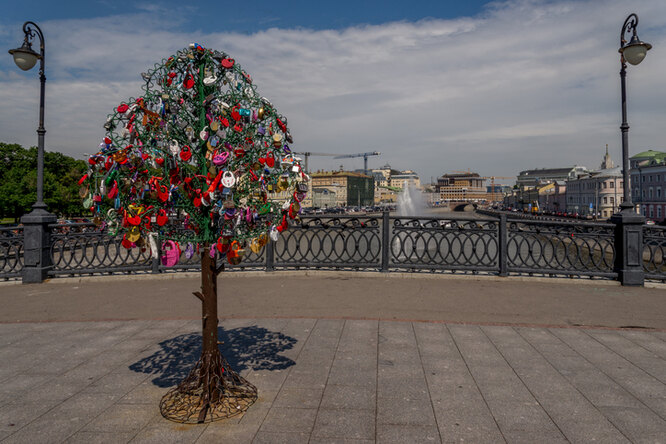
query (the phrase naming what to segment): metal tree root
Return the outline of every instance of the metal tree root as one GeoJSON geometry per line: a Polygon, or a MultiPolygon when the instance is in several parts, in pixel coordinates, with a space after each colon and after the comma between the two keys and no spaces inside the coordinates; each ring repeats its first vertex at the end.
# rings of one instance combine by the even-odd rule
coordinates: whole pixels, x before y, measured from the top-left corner
{"type": "Polygon", "coordinates": [[[165,418],[175,422],[193,424],[211,422],[235,416],[247,410],[257,399],[257,388],[232,370],[226,360],[219,351],[203,352],[199,360],[188,376],[176,387],[170,390],[162,399],[160,403],[160,411],[165,418]]]}

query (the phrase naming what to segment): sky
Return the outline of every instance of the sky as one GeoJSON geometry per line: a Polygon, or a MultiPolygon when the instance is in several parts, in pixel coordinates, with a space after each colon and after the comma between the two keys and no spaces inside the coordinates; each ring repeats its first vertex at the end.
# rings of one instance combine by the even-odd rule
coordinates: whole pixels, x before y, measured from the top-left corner
{"type": "MultiPolygon", "coordinates": [[[[1,1],[0,48],[17,48],[23,41],[22,23],[28,19],[40,25],[46,39],[46,148],[82,159],[97,150],[107,115],[121,102],[142,94],[140,73],[193,42],[229,53],[252,77],[259,90],[289,119],[294,151],[343,154],[379,151],[382,155],[368,158],[370,169],[389,164],[396,170],[415,170],[426,183],[446,173],[470,170],[484,176],[515,177],[521,170],[579,165],[598,169],[607,145],[615,164],[621,164],[619,34],[625,18],[633,11],[639,15],[638,36],[654,46],[641,65],[627,68],[630,155],[649,149],[665,150],[666,92],[662,75],[666,70],[666,3],[662,0],[615,0],[399,1],[290,1],[217,2],[76,0],[68,1],[1,1]]],[[[37,145],[39,86],[37,69],[21,72],[5,51],[0,63],[0,142],[37,145]]],[[[310,170],[363,168],[363,158],[341,159],[310,157],[310,170]]],[[[498,179],[497,183],[513,183],[516,179],[498,179]]]]}

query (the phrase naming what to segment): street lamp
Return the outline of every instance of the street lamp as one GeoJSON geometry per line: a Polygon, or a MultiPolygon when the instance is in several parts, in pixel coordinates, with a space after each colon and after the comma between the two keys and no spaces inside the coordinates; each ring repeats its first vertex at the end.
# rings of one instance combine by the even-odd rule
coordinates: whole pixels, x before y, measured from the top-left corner
{"type": "Polygon", "coordinates": [[[635,213],[630,190],[630,170],[628,150],[628,134],[629,126],[627,122],[626,99],[626,62],[636,66],[644,59],[651,45],[640,41],[637,35],[638,16],[632,12],[626,19],[622,27],[620,36],[621,90],[622,123],[620,127],[622,138],[623,197],[623,201],[620,205],[620,211],[611,217],[611,222],[615,224],[615,256],[614,269],[622,285],[640,286],[644,285],[643,252],[643,227],[646,219],[641,215],[635,213]],[[628,44],[624,37],[631,32],[631,38],[628,44]]]}
{"type": "Polygon", "coordinates": [[[32,205],[33,210],[22,217],[21,221],[24,225],[24,265],[22,279],[24,283],[42,282],[48,275],[48,271],[52,268],[52,261],[50,255],[50,233],[48,225],[56,221],[55,215],[49,213],[43,199],[44,155],[44,136],[46,131],[44,127],[45,70],[45,54],[44,37],[40,28],[34,22],[28,21],[23,24],[24,41],[21,47],[9,51],[18,67],[25,71],[32,69],[39,59],[40,63],[39,75],[40,79],[40,102],[38,134],[37,179],[37,201],[32,205]],[[39,37],[40,45],[40,53],[35,52],[31,47],[35,36],[39,37]]]}
{"type": "Polygon", "coordinates": [[[626,97],[626,63],[637,65],[642,62],[652,45],[641,41],[637,35],[638,16],[633,12],[626,19],[621,30],[619,51],[621,55],[620,59],[621,65],[620,78],[621,76],[621,93],[622,123],[620,127],[622,138],[622,156],[623,178],[623,201],[620,206],[622,213],[634,212],[630,189],[630,183],[628,145],[628,134],[629,126],[627,122],[626,97]],[[632,33],[629,43],[625,40],[625,34],[632,33]]]}
{"type": "Polygon", "coordinates": [[[44,108],[45,86],[46,77],[44,72],[45,54],[44,38],[41,30],[34,22],[28,21],[23,24],[24,40],[23,45],[19,48],[8,50],[13,57],[16,64],[19,68],[25,71],[31,70],[40,59],[40,68],[39,72],[41,85],[40,92],[40,105],[38,135],[37,196],[37,200],[33,207],[34,211],[42,212],[46,213],[46,206],[43,200],[43,180],[44,158],[44,135],[46,131],[44,127],[44,108]],[[40,53],[35,52],[32,48],[32,42],[36,34],[39,38],[40,42],[40,53]]]}

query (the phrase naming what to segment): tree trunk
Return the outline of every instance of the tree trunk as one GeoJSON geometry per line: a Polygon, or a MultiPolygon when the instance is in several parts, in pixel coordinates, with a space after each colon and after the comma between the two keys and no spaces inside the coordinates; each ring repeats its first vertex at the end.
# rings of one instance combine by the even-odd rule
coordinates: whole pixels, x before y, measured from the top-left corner
{"type": "Polygon", "coordinates": [[[217,288],[217,280],[218,274],[216,268],[216,262],[214,258],[211,258],[207,251],[208,246],[206,245],[202,254],[201,261],[202,303],[202,353],[219,352],[218,343],[218,331],[217,288]]]}
{"type": "Polygon", "coordinates": [[[160,407],[163,416],[168,419],[183,423],[204,423],[226,418],[242,413],[257,399],[257,389],[233,370],[222,355],[218,345],[217,284],[218,271],[215,259],[209,256],[209,245],[204,244],[201,254],[201,292],[193,292],[202,301],[202,352],[199,360],[188,376],[176,387],[168,392],[162,399],[160,407]]]}

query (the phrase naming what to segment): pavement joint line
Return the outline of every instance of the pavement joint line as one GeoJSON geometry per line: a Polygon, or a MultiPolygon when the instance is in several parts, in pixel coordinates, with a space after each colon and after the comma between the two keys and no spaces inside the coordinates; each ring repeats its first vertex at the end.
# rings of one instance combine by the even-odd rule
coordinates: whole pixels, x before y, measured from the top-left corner
{"type": "MultiPolygon", "coordinates": [[[[537,396],[530,387],[528,383],[520,376],[514,367],[505,356],[496,342],[489,336],[484,328],[480,327],[479,329],[481,333],[489,342],[513,374],[527,391],[551,422],[565,440],[569,440],[569,439],[555,419],[551,415],[551,414],[541,402],[537,396]]],[[[511,330],[516,334],[515,328],[511,327],[511,330]]]]}
{"type": "Polygon", "coordinates": [[[472,371],[469,364],[466,359],[464,355],[460,349],[460,346],[454,335],[451,331],[448,326],[445,325],[445,328],[450,337],[461,360],[463,362],[468,373],[474,383],[474,385],[486,408],[488,412],[493,419],[493,421],[500,435],[506,444],[508,442],[504,433],[497,420],[497,419],[489,405],[485,395],[479,386],[477,380],[472,371]]]}
{"type": "MultiPolygon", "coordinates": [[[[658,383],[663,385],[663,383],[660,379],[614,350],[583,330],[583,334],[590,339],[600,345],[611,354],[615,355],[627,363],[627,365],[646,375],[658,383]]],[[[652,406],[648,405],[647,403],[643,402],[639,394],[634,393],[632,389],[626,386],[605,371],[599,366],[593,363],[591,363],[601,370],[604,374],[619,386],[623,388],[646,407],[662,420],[666,421],[666,417],[652,406]]]]}
{"type": "MultiPolygon", "coordinates": [[[[659,383],[662,383],[658,376],[654,375],[649,371],[638,365],[609,346],[598,339],[594,336],[583,330],[583,333],[589,338],[597,343],[601,346],[611,354],[616,356],[622,360],[628,365],[644,373],[659,383]]],[[[654,412],[659,416],[666,421],[666,418],[663,418],[662,415],[657,412],[654,412]]]]}
{"type": "Polygon", "coordinates": [[[658,353],[656,353],[652,350],[634,339],[630,338],[632,337],[623,336],[624,339],[628,341],[635,346],[640,348],[652,354],[661,358],[658,353]]]}
{"type": "MultiPolygon", "coordinates": [[[[626,393],[654,415],[663,420],[665,419],[642,399],[632,390],[624,384],[619,381],[600,366],[596,364],[592,361],[575,347],[570,345],[566,340],[557,335],[554,335],[566,344],[591,366],[611,381],[618,387],[626,393]]],[[[590,336],[584,332],[582,333],[592,339],[590,336]]],[[[634,365],[630,363],[630,365],[634,365]]]]}
{"type": "MultiPolygon", "coordinates": [[[[405,279],[437,279],[441,280],[462,279],[476,281],[507,282],[522,282],[520,281],[543,283],[574,283],[578,285],[589,285],[619,287],[623,285],[618,281],[600,278],[558,276],[548,277],[534,277],[519,275],[499,276],[495,275],[445,272],[441,273],[415,272],[417,273],[401,272],[358,271],[331,270],[279,270],[271,272],[259,271],[228,271],[226,275],[241,276],[249,278],[282,276],[315,277],[370,278],[405,279]]],[[[170,272],[172,273],[121,274],[94,276],[59,277],[46,279],[42,284],[29,284],[27,285],[66,284],[90,282],[104,282],[115,281],[120,278],[128,280],[164,280],[200,278],[200,272],[170,272]]],[[[656,282],[650,281],[645,283],[644,288],[666,289],[666,282],[656,282]]],[[[11,285],[22,285],[21,280],[0,281],[0,286],[11,285]]]]}
{"type": "MultiPolygon", "coordinates": [[[[270,406],[267,410],[265,415],[254,434],[251,441],[255,440],[257,435],[260,431],[266,418],[272,409],[273,405],[280,395],[284,388],[284,384],[291,373],[295,365],[289,367],[287,372],[270,406]]],[[[307,336],[304,340],[302,345],[296,356],[293,360],[296,363],[313,333],[317,327],[319,319],[316,319],[315,322],[309,330],[307,336]]],[[[323,398],[323,391],[322,396],[323,398]]],[[[316,416],[315,419],[316,422],[316,416]]]]}
{"type": "MultiPolygon", "coordinates": [[[[263,320],[272,319],[287,319],[347,320],[390,322],[408,322],[457,325],[496,326],[531,328],[539,328],[597,330],[622,331],[666,332],[666,328],[658,328],[634,326],[614,327],[599,325],[573,325],[551,324],[497,322],[434,320],[391,318],[359,317],[346,316],[340,317],[327,317],[295,316],[256,316],[251,319],[263,320]]],[[[79,319],[0,321],[0,325],[25,324],[73,323],[115,322],[168,321],[178,320],[189,321],[201,320],[200,317],[178,317],[156,318],[117,318],[79,319]]],[[[247,316],[221,316],[220,320],[248,319],[247,316]]]]}
{"type": "Polygon", "coordinates": [[[416,348],[419,358],[420,366],[428,393],[428,397],[430,406],[430,410],[432,414],[437,431],[438,431],[440,444],[442,440],[441,435],[442,435],[436,413],[432,397],[432,392],[428,378],[424,367],[422,354],[418,336],[414,327],[414,322],[410,323],[411,327],[412,334],[414,335],[414,339],[416,348]]]}
{"type": "MultiPolygon", "coordinates": [[[[556,366],[546,356],[543,352],[518,330],[514,329],[515,332],[549,365],[559,374],[561,378],[565,381],[584,399],[588,402],[588,404],[594,408],[600,416],[606,419],[610,425],[626,438],[629,443],[631,440],[619,425],[613,422],[609,417],[599,410],[599,407],[575,384],[556,366]]],[[[584,358],[577,350],[575,350],[560,338],[547,329],[545,332],[556,339],[579,357],[584,358]]]]}
{"type": "MultiPolygon", "coordinates": [[[[12,432],[8,437],[9,437],[32,424],[52,411],[65,402],[84,391],[99,380],[113,372],[111,368],[109,371],[92,382],[90,384],[81,386],[79,390],[75,392],[70,396],[62,400],[46,411],[12,432]]],[[[100,352],[90,357],[89,359],[74,367],[65,371],[61,376],[68,372],[73,370],[83,365],[96,357],[106,353],[106,349],[102,349],[100,352]]],[[[97,416],[87,422],[81,427],[72,433],[67,439],[71,438],[75,434],[79,431],[84,429],[87,425],[91,423],[114,405],[114,403],[97,416]]],[[[51,382],[48,378],[34,389],[38,389],[50,383],[51,382]]],[[[114,343],[114,345],[123,341],[132,335],[132,333],[129,333],[118,341],[114,343]]],[[[128,391],[118,398],[119,400],[128,393],[128,391]]],[[[76,330],[77,331],[84,328],[82,327],[76,330]]]]}
{"type": "MultiPolygon", "coordinates": [[[[321,408],[321,404],[323,400],[324,393],[328,384],[330,378],[330,374],[333,368],[337,354],[338,354],[340,341],[347,325],[347,320],[342,320],[342,325],[339,332],[336,343],[335,347],[335,351],[332,358],[330,362],[330,366],[327,373],[326,381],[324,384],[324,388],[321,395],[312,426],[310,430],[310,434],[311,438],[314,432],[317,422],[321,408]]],[[[377,414],[375,410],[375,419],[377,414]]]]}
{"type": "MultiPolygon", "coordinates": [[[[573,406],[585,404],[586,410],[592,412],[589,405],[596,411],[594,424],[603,425],[599,430],[595,426],[583,425],[582,433],[588,433],[592,434],[602,441],[608,441],[608,435],[604,433],[605,429],[613,429],[613,433],[617,432],[615,439],[619,439],[620,435],[625,437],[627,441],[645,439],[659,439],[657,433],[644,436],[640,434],[653,431],[642,432],[640,428],[642,423],[640,418],[633,418],[630,413],[623,418],[624,412],[618,409],[609,412],[603,408],[607,406],[604,400],[592,402],[584,394],[589,394],[592,399],[596,399],[594,384],[589,384],[578,379],[575,369],[579,368],[579,364],[585,364],[580,371],[586,371],[588,364],[595,371],[597,380],[603,374],[608,378],[605,387],[618,391],[626,392],[640,403],[645,404],[649,411],[640,410],[646,413],[653,411],[649,416],[653,428],[663,434],[665,422],[658,423],[659,415],[652,417],[656,412],[646,404],[652,403],[652,392],[647,393],[639,387],[635,390],[636,394],[620,385],[617,381],[623,381],[629,385],[636,373],[625,374],[614,367],[615,359],[607,360],[608,357],[617,355],[631,362],[640,369],[639,364],[647,362],[639,355],[635,355],[633,346],[629,349],[630,342],[624,333],[596,333],[592,330],[587,329],[581,333],[573,331],[558,330],[554,328],[542,330],[534,330],[524,329],[509,324],[508,328],[495,329],[482,327],[480,323],[458,323],[458,324],[475,326],[474,330],[481,333],[471,336],[466,333],[472,329],[464,327],[454,327],[452,322],[447,326],[445,322],[439,321],[437,326],[427,327],[427,324],[396,325],[393,319],[388,319],[378,322],[370,328],[366,325],[360,329],[351,322],[344,321],[330,322],[316,318],[309,318],[303,317],[309,321],[298,321],[295,317],[293,322],[299,326],[298,342],[303,340],[301,334],[309,340],[315,340],[320,336],[314,334],[315,327],[320,321],[325,324],[325,336],[328,338],[333,328],[340,328],[332,359],[334,363],[338,353],[344,353],[345,344],[356,343],[359,339],[376,337],[376,375],[375,395],[379,389],[377,385],[379,368],[380,348],[379,335],[380,331],[380,322],[392,333],[393,338],[399,337],[401,344],[408,346],[412,349],[416,347],[421,367],[421,373],[428,374],[424,365],[427,356],[454,360],[460,360],[459,370],[467,369],[466,377],[472,378],[466,385],[470,391],[476,390],[479,395],[479,400],[474,404],[479,407],[474,415],[489,414],[487,425],[491,425],[493,419],[497,428],[496,441],[512,439],[510,426],[505,426],[504,432],[498,424],[506,424],[501,420],[508,415],[495,416],[486,403],[485,408],[488,412],[482,412],[486,395],[496,411],[501,409],[504,401],[496,399],[488,390],[488,384],[493,378],[488,379],[486,372],[477,372],[484,364],[488,364],[487,356],[480,359],[475,354],[480,339],[488,342],[498,354],[492,362],[496,365],[502,361],[509,367],[506,373],[513,372],[523,389],[527,390],[547,415],[555,426],[564,436],[565,440],[569,438],[561,432],[560,424],[564,430],[569,430],[566,426],[569,417],[558,410],[551,409],[554,413],[552,418],[544,406],[552,407],[553,398],[546,396],[542,382],[535,382],[533,378],[542,375],[548,376],[552,371],[551,376],[561,378],[561,383],[565,383],[569,386],[567,390],[578,393],[577,399],[573,406]],[[437,338],[446,331],[452,342],[450,348],[437,341],[430,342],[431,338],[437,338]],[[568,356],[577,357],[576,361],[569,364],[562,364],[562,356],[568,356]],[[518,353],[512,347],[519,346],[518,350],[522,349],[523,341],[526,348],[536,353],[518,353]],[[404,335],[408,330],[412,331],[414,340],[406,344],[404,335]],[[479,382],[486,392],[482,392],[470,368],[475,370],[479,382]],[[611,341],[612,338],[622,338],[628,340],[628,343],[611,341]],[[550,366],[548,372],[544,373],[538,370],[546,365],[550,366]],[[300,328],[306,325],[312,325],[307,333],[300,328]],[[349,324],[353,334],[348,334],[346,328],[349,324]],[[455,331],[455,337],[451,334],[451,330],[455,331]],[[538,365],[526,365],[531,363],[538,363],[538,365]],[[456,337],[463,338],[457,342],[456,337]],[[617,380],[613,379],[609,374],[613,375],[617,380]],[[465,351],[464,356],[459,350],[465,351]],[[529,386],[525,381],[531,381],[529,386]],[[505,430],[507,438],[503,437],[505,430]],[[553,421],[555,417],[559,422],[553,421]],[[343,344],[342,350],[339,344],[343,344]],[[401,332],[401,336],[396,335],[401,332]]],[[[109,333],[124,331],[124,333],[116,336],[124,338],[160,326],[156,321],[143,321],[139,324],[134,321],[123,321],[123,323],[105,325],[102,329],[90,324],[67,325],[47,324],[43,328],[34,323],[34,329],[39,331],[43,334],[50,332],[65,338],[73,332],[83,332],[89,329],[102,335],[109,333]],[[142,329],[131,334],[128,330],[135,330],[137,326],[142,326],[142,329]]],[[[128,437],[122,441],[139,440],[149,438],[146,432],[159,431],[166,431],[164,442],[182,442],[187,438],[192,442],[202,443],[213,438],[206,433],[208,428],[214,427],[210,424],[195,426],[198,430],[188,438],[189,431],[171,429],[156,410],[151,420],[140,427],[122,435],[128,437]]],[[[284,433],[257,434],[262,422],[266,419],[267,408],[262,415],[253,416],[254,420],[260,419],[259,426],[240,428],[242,435],[236,433],[236,429],[229,429],[231,434],[220,434],[218,439],[225,439],[241,438],[250,441],[256,438],[295,439],[296,435],[291,435],[284,433]]],[[[444,429],[448,424],[446,418],[439,424],[436,415],[434,427],[422,425],[414,426],[405,426],[397,420],[390,423],[402,424],[402,428],[412,432],[411,441],[418,440],[414,437],[421,433],[428,433],[432,439],[440,432],[439,438],[444,439],[439,430],[440,424],[444,429]]],[[[264,320],[262,325],[270,330],[283,332],[288,330],[289,322],[264,320]]],[[[189,321],[176,322],[161,330],[165,336],[171,336],[181,331],[183,325],[190,325],[189,321]]],[[[426,377],[424,379],[431,401],[438,391],[438,396],[448,392],[434,384],[430,385],[426,377]]],[[[532,426],[530,439],[534,441],[543,440],[547,437],[554,440],[556,435],[540,435],[540,428],[532,426]]],[[[104,436],[109,437],[111,432],[88,432],[78,435],[92,441],[104,436]]],[[[375,396],[375,414],[374,418],[375,430],[374,440],[381,439],[380,428],[377,428],[377,404],[379,397],[375,396]]],[[[646,335],[659,340],[666,340],[666,335],[652,331],[648,331],[634,336],[646,335]]],[[[85,424],[79,425],[76,431],[72,431],[68,439],[74,438],[88,426],[95,419],[91,419],[85,424]]],[[[299,358],[304,356],[302,347],[294,360],[294,364],[290,367],[290,371],[300,364],[299,358]]],[[[309,439],[306,433],[298,436],[314,441],[318,438],[313,435],[316,428],[311,428],[309,439]]],[[[256,321],[261,325],[261,321],[256,318],[237,318],[244,319],[243,326],[256,321]]],[[[520,420],[519,413],[508,412],[511,422],[520,420]]],[[[76,340],[85,347],[91,336],[82,337],[76,340]]],[[[116,400],[108,400],[113,405],[122,405],[122,396],[116,400]]],[[[366,415],[364,424],[371,425],[373,420],[372,416],[366,415]]],[[[44,424],[43,420],[35,427],[31,426],[33,430],[39,431],[44,424]]],[[[323,403],[321,397],[317,412],[322,413],[322,418],[327,412],[320,412],[323,403]]],[[[121,374],[130,375],[130,369],[123,368],[123,373],[118,372],[119,378],[121,374]]],[[[60,413],[55,420],[62,422],[66,419],[60,413]]],[[[329,382],[335,382],[328,379],[322,391],[322,396],[327,387],[329,382]]],[[[504,400],[511,400],[511,394],[502,395],[504,400]]],[[[21,328],[6,328],[7,331],[19,331],[21,328]]],[[[25,438],[25,433],[30,431],[25,425],[26,429],[20,436],[25,438]]],[[[100,344],[100,349],[106,351],[107,346],[100,344]]],[[[10,440],[14,434],[1,437],[10,440]]],[[[49,344],[43,344],[43,348],[48,350],[49,344]]],[[[539,423],[546,424],[545,416],[539,423]]],[[[332,364],[328,372],[329,377],[333,368],[332,364]]],[[[143,375],[146,380],[150,379],[150,375],[143,375]]],[[[527,435],[518,435],[519,438],[527,438],[527,435]]],[[[275,399],[272,400],[269,408],[272,408],[275,399]]],[[[133,361],[129,358],[123,365],[133,361]]],[[[63,373],[54,373],[54,378],[63,373]]],[[[91,360],[98,355],[90,355],[91,360]]],[[[233,325],[240,323],[232,320],[233,325]]],[[[271,384],[271,389],[278,384],[271,384]]],[[[300,411],[295,409],[297,416],[300,411]]],[[[663,357],[657,362],[663,362],[663,357]]],[[[316,425],[316,415],[313,423],[316,425]]],[[[477,424],[471,420],[470,424],[477,424]]],[[[103,415],[104,411],[96,416],[103,415]]],[[[28,423],[33,424],[35,419],[28,423]]],[[[663,381],[660,387],[664,387],[663,381]]],[[[223,320],[231,318],[220,318],[223,320]]],[[[574,424],[578,421],[576,417],[574,424]]],[[[375,361],[370,358],[370,362],[375,361]]]]}

